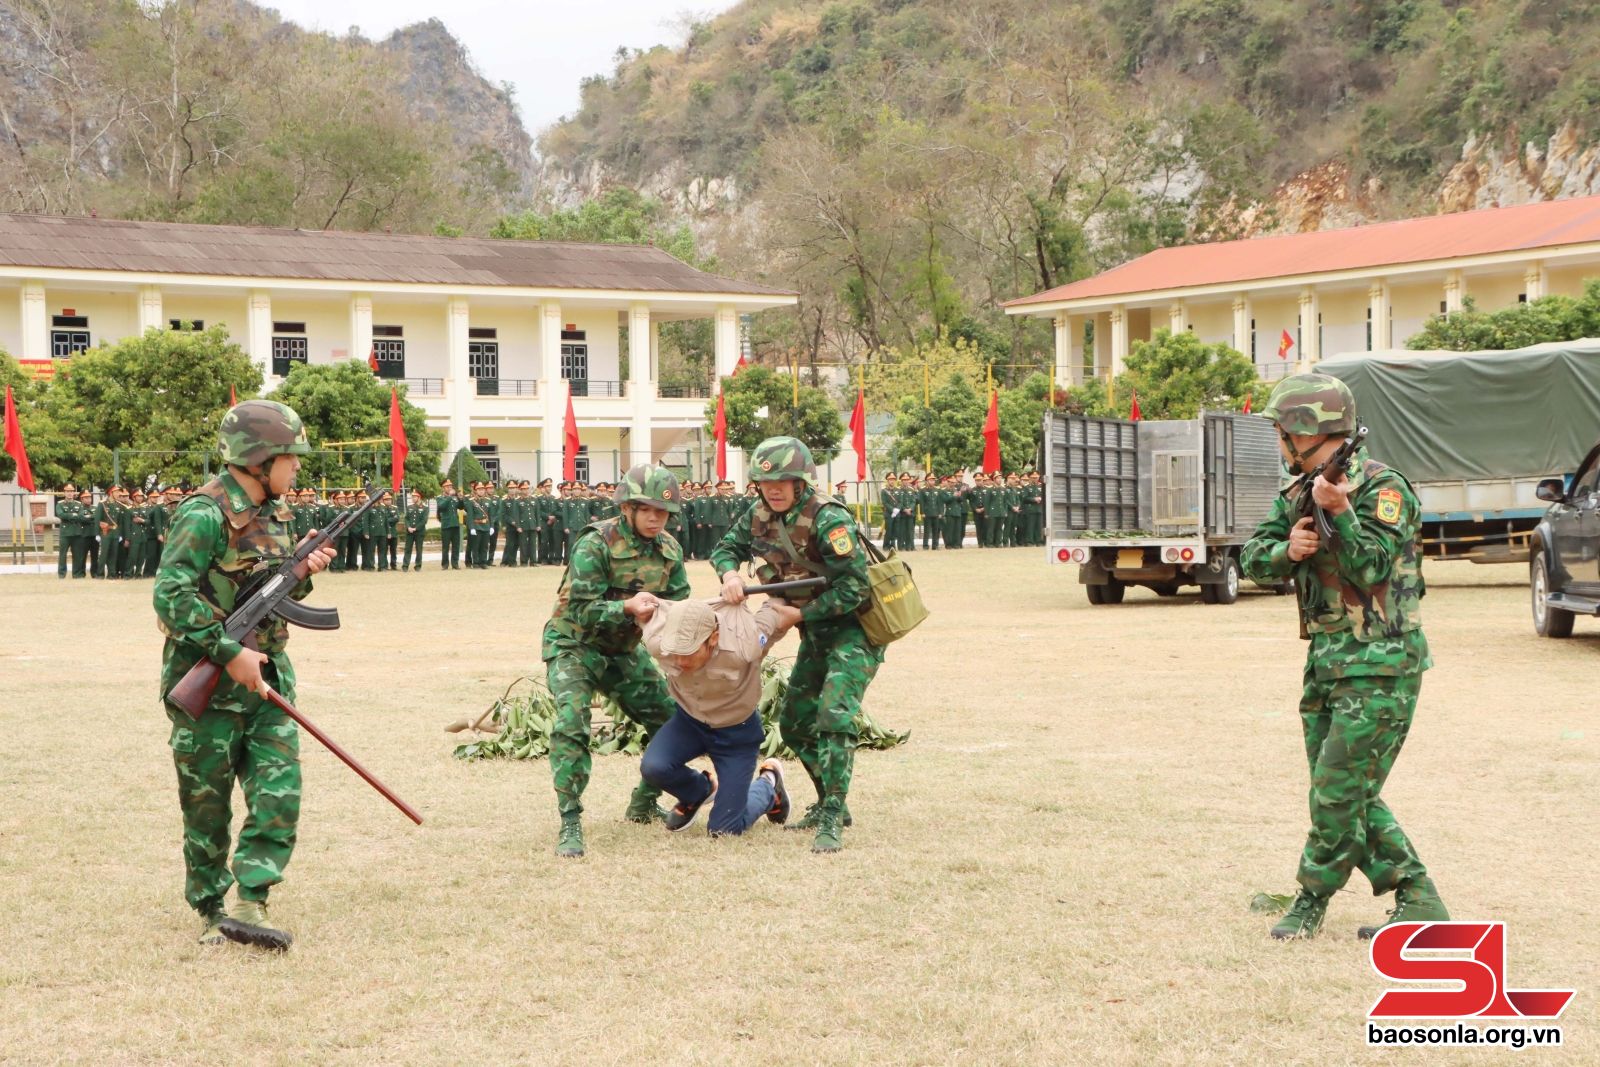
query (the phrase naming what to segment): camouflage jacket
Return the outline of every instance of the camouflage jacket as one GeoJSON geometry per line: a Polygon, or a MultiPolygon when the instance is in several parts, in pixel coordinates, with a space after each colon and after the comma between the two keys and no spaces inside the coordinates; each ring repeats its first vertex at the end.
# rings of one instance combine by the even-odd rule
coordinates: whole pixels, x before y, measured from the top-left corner
{"type": "Polygon", "coordinates": [[[856,534],[854,522],[845,506],[827,495],[808,487],[788,510],[778,515],[759,499],[744,511],[715,547],[709,559],[720,578],[743,563],[754,561],[757,576],[762,583],[809,578],[821,574],[830,578],[832,583],[819,594],[802,593],[785,599],[802,610],[802,620],[808,624],[855,618],[856,611],[866,603],[869,589],[866,554],[856,534]],[[780,523],[805,563],[792,557],[776,532],[780,523]]]}
{"type": "Polygon", "coordinates": [[[574,542],[552,614],[543,631],[541,658],[549,661],[563,649],[593,649],[608,656],[629,652],[637,646],[643,633],[635,619],[624,613],[623,602],[637,592],[648,591],[669,602],[687,599],[690,589],[679,542],[666,532],[651,541],[641,537],[620,516],[585,526],[574,542]]]}
{"type": "Polygon", "coordinates": [[[1363,448],[1352,461],[1350,507],[1331,519],[1342,543],[1337,554],[1325,546],[1298,564],[1288,558],[1288,534],[1300,517],[1292,497],[1280,494],[1271,513],[1241,551],[1241,564],[1245,575],[1262,583],[1294,578],[1300,609],[1311,644],[1308,661],[1319,679],[1364,675],[1398,676],[1418,673],[1432,665],[1420,620],[1420,600],[1425,593],[1419,544],[1420,506],[1406,478],[1369,457],[1363,448]]]}
{"type": "MultiPolygon", "coordinates": [[[[174,516],[156,576],[153,603],[159,627],[166,637],[160,687],[163,695],[202,657],[226,665],[243,647],[224,633],[223,621],[233,609],[241,591],[254,577],[293,550],[293,511],[279,499],[274,506],[257,506],[227,471],[184,499],[174,516]]],[[[270,656],[282,682],[292,684],[293,677],[286,654],[287,623],[271,618],[255,631],[259,649],[270,656]]],[[[259,702],[224,676],[210,707],[240,711],[259,702]]],[[[312,582],[307,578],[291,595],[299,600],[310,592],[312,582]]]]}

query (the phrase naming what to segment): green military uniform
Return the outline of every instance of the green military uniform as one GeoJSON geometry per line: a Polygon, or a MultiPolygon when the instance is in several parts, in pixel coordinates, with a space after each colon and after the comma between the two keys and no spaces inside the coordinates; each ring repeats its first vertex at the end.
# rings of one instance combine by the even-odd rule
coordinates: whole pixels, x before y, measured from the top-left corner
{"type": "Polygon", "coordinates": [[[395,503],[391,492],[385,494],[386,502],[382,505],[383,513],[383,527],[384,535],[382,545],[387,552],[388,566],[390,570],[399,569],[398,549],[400,528],[403,523],[403,508],[395,503]]]}
{"type": "Polygon", "coordinates": [[[487,567],[495,566],[504,518],[506,499],[496,495],[495,489],[491,487],[485,498],[489,521],[483,555],[482,566],[487,567]]]}
{"type": "Polygon", "coordinates": [[[405,510],[402,521],[405,534],[405,545],[401,568],[420,571],[429,509],[427,504],[418,496],[414,496],[414,500],[405,510]]]}
{"type": "Polygon", "coordinates": [[[1043,487],[1036,475],[1028,479],[1022,490],[1022,515],[1023,545],[1042,546],[1045,542],[1043,534],[1043,487]]]}
{"type": "MultiPolygon", "coordinates": [[[[666,533],[648,540],[638,534],[626,515],[585,526],[577,538],[559,588],[554,610],[544,628],[541,655],[547,667],[548,688],[557,705],[550,746],[550,762],[563,826],[558,855],[582,855],[583,848],[579,818],[590,769],[590,708],[596,692],[612,695],[625,715],[645,727],[652,737],[675,709],[663,677],[641,645],[642,628],[625,610],[625,602],[637,592],[650,592],[665,600],[684,600],[690,589],[680,545],[666,533]]],[[[681,506],[677,481],[667,470],[641,465],[631,469],[618,487],[619,501],[645,503],[671,512],[681,506]]],[[[629,810],[629,818],[647,822],[655,812],[659,790],[640,782],[629,810]]]]}
{"type": "MultiPolygon", "coordinates": [[[[335,556],[330,571],[341,572],[352,569],[352,562],[357,543],[350,527],[346,526],[334,539],[335,556]]],[[[349,494],[342,490],[336,490],[330,497],[330,501],[326,515],[329,522],[342,518],[350,510],[348,506],[349,494]]]]}
{"type": "Polygon", "coordinates": [[[441,560],[441,569],[458,569],[461,545],[461,501],[447,481],[435,501],[435,509],[440,528],[441,560]]]}
{"type": "Polygon", "coordinates": [[[55,503],[55,513],[58,520],[57,532],[58,546],[58,578],[64,579],[68,576],[69,557],[70,553],[73,577],[80,578],[84,576],[84,532],[92,521],[92,513],[78,501],[75,488],[69,483],[55,503]]]}
{"type": "Polygon", "coordinates": [[[166,537],[168,526],[166,508],[158,496],[152,494],[145,510],[146,540],[142,576],[153,578],[157,572],[166,537]]]}
{"type": "Polygon", "coordinates": [[[945,508],[947,504],[947,492],[940,487],[931,473],[917,494],[918,505],[922,515],[922,547],[926,550],[935,550],[939,548],[945,519],[945,508]]]}
{"type": "MultiPolygon", "coordinates": [[[[1378,895],[1397,889],[1397,919],[1447,918],[1418,855],[1379,794],[1409,732],[1424,670],[1433,665],[1420,622],[1420,600],[1424,594],[1419,545],[1420,506],[1407,480],[1358,450],[1344,475],[1350,484],[1347,509],[1329,517],[1339,545],[1320,544],[1312,555],[1297,562],[1289,557],[1289,534],[1301,517],[1297,499],[1285,492],[1241,552],[1244,573],[1262,583],[1295,579],[1304,631],[1310,641],[1299,708],[1311,777],[1310,804],[1311,826],[1298,869],[1301,891],[1288,917],[1273,930],[1274,937],[1312,936],[1320,927],[1327,901],[1360,868],[1378,895]]],[[[1341,436],[1355,431],[1354,402],[1344,384],[1322,374],[1300,374],[1280,382],[1263,414],[1278,423],[1282,434],[1341,436]]]]}
{"type": "Polygon", "coordinates": [[[802,637],[779,718],[781,734],[798,756],[817,790],[818,801],[799,826],[815,829],[814,851],[837,851],[847,816],[846,802],[852,775],[861,700],[884,658],[883,648],[870,643],[855,613],[868,599],[867,558],[846,507],[814,487],[814,464],[808,447],[793,437],[775,437],[762,442],[752,454],[753,476],[761,480],[794,479],[798,491],[794,505],[779,514],[762,500],[747,510],[711,554],[711,561],[720,579],[750,561],[763,584],[822,575],[832,580],[823,591],[807,590],[785,598],[802,612],[802,637]]]}
{"type": "MultiPolygon", "coordinates": [[[[297,726],[271,703],[239,686],[224,674],[206,711],[196,721],[174,705],[166,705],[183,822],[187,901],[208,923],[205,941],[212,937],[216,923],[232,938],[222,914],[223,899],[231,883],[239,886],[240,909],[264,921],[264,903],[271,887],[281,881],[295,844],[301,793],[297,726]],[[229,869],[231,798],[236,780],[242,789],[248,810],[229,869]]],[[[226,665],[243,647],[225,633],[222,623],[257,566],[279,560],[293,551],[293,513],[281,499],[256,506],[231,470],[267,464],[277,455],[310,452],[300,419],[286,407],[265,401],[247,401],[229,410],[221,426],[222,456],[231,468],[183,501],[177,510],[155,585],[153,604],[165,641],[160,683],[164,695],[202,658],[226,665]]],[[[287,623],[272,617],[255,630],[255,644],[268,658],[261,671],[272,688],[293,703],[297,678],[286,652],[287,623]]],[[[299,597],[310,591],[309,579],[294,592],[299,597]]]]}
{"type": "Polygon", "coordinates": [[[505,544],[500,560],[501,566],[515,566],[521,545],[524,520],[523,515],[523,503],[515,481],[508,484],[506,495],[501,504],[499,517],[505,544]]]}

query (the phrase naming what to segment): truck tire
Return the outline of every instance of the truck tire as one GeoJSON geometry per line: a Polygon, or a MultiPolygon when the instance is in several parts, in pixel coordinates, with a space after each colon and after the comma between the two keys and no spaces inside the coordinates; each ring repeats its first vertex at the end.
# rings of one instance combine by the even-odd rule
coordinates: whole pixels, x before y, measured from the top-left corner
{"type": "Polygon", "coordinates": [[[1223,573],[1221,581],[1201,585],[1202,598],[1205,603],[1227,605],[1235,603],[1239,595],[1240,581],[1240,572],[1237,560],[1233,555],[1226,555],[1223,561],[1223,573]]]}
{"type": "Polygon", "coordinates": [[[1087,584],[1084,586],[1087,598],[1091,605],[1100,605],[1104,603],[1103,594],[1104,585],[1087,584]]]}
{"type": "Polygon", "coordinates": [[[1110,605],[1119,604],[1123,602],[1127,586],[1126,583],[1114,577],[1109,577],[1107,582],[1102,588],[1102,603],[1110,605]]]}
{"type": "Polygon", "coordinates": [[[1549,606],[1546,600],[1551,585],[1546,553],[1536,550],[1530,562],[1530,597],[1534,626],[1537,636],[1553,638],[1568,638],[1572,633],[1575,617],[1573,612],[1549,606]]]}

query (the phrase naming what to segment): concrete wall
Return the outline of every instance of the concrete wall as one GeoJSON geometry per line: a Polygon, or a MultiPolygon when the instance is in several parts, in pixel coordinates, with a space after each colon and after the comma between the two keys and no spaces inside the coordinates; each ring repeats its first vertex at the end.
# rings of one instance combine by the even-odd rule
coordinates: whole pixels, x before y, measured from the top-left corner
{"type": "Polygon", "coordinates": [[[1233,329],[1232,302],[1231,298],[1227,301],[1187,306],[1188,325],[1201,341],[1208,344],[1221,342],[1231,345],[1233,329]]]}
{"type": "Polygon", "coordinates": [[[1368,297],[1365,289],[1357,290],[1337,290],[1319,294],[1319,307],[1322,323],[1322,340],[1320,351],[1324,358],[1336,352],[1366,351],[1368,297]]]}

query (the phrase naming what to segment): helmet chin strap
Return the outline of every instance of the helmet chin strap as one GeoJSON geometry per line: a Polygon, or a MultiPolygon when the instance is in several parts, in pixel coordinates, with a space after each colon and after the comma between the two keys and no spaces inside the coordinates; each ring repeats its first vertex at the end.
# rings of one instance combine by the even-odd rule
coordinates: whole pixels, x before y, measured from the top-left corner
{"type": "Polygon", "coordinates": [[[266,472],[276,460],[276,456],[269,458],[265,464],[258,464],[243,469],[258,483],[267,500],[275,499],[278,494],[274,493],[270,484],[270,475],[266,472]]]}
{"type": "Polygon", "coordinates": [[[1301,474],[1308,473],[1306,466],[1306,461],[1309,456],[1317,451],[1330,437],[1326,434],[1318,435],[1316,442],[1303,452],[1296,448],[1289,433],[1279,430],[1280,438],[1292,458],[1294,467],[1301,474]]]}

